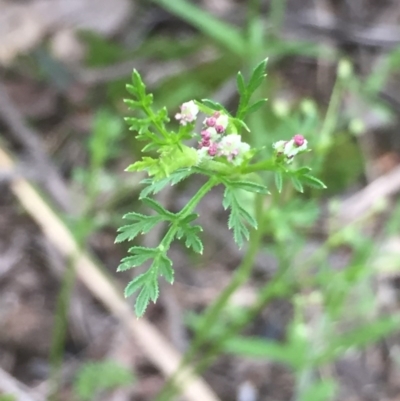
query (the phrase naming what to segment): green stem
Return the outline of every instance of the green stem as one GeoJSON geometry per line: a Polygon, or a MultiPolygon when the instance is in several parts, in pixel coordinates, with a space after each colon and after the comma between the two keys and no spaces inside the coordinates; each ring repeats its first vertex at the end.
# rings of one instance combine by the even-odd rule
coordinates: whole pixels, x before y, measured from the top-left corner
{"type": "Polygon", "coordinates": [[[257,163],[246,166],[242,171],[242,174],[248,174],[253,172],[266,171],[275,171],[278,169],[277,168],[274,157],[270,159],[257,163]]]}
{"type": "Polygon", "coordinates": [[[315,165],[314,169],[318,171],[322,164],[326,154],[329,150],[331,146],[332,142],[332,135],[336,127],[338,119],[339,113],[338,114],[342,94],[343,86],[340,77],[337,77],[329,102],[328,108],[319,134],[319,140],[317,146],[315,147],[316,155],[315,165]]]}
{"type": "Polygon", "coordinates": [[[293,289],[293,284],[288,276],[289,263],[283,267],[273,279],[261,290],[255,303],[246,314],[242,315],[239,319],[225,329],[219,336],[208,350],[204,353],[202,358],[196,366],[195,372],[199,374],[210,365],[215,358],[223,352],[224,345],[229,339],[233,337],[251,322],[253,322],[260,313],[271,300],[280,297],[286,296],[293,289]]]}
{"type": "Polygon", "coordinates": [[[270,7],[270,9],[269,22],[271,27],[270,31],[270,35],[276,37],[281,29],[284,21],[286,6],[286,0],[272,0],[270,7]]]}
{"type": "Polygon", "coordinates": [[[51,401],[58,401],[58,391],[61,381],[61,369],[64,356],[64,351],[67,334],[68,322],[68,313],[72,294],[76,279],[75,257],[69,260],[69,261],[61,283],[61,287],[57,297],[56,308],[52,333],[52,338],[50,352],[50,356],[51,378],[50,383],[51,389],[49,399],[51,401]]]}
{"type": "Polygon", "coordinates": [[[163,125],[157,122],[156,120],[156,116],[152,109],[142,104],[142,107],[144,111],[148,116],[151,120],[154,125],[160,133],[164,138],[168,138],[170,136],[168,132],[163,126],[163,125]]]}
{"type": "Polygon", "coordinates": [[[175,237],[176,233],[179,229],[179,225],[180,221],[189,215],[195,208],[200,201],[213,187],[219,183],[218,177],[211,177],[198,191],[191,199],[186,205],[177,215],[178,219],[171,225],[160,244],[159,248],[163,250],[168,250],[171,244],[175,237]]]}
{"type": "MultiPolygon", "coordinates": [[[[196,336],[189,349],[185,354],[180,366],[168,382],[157,398],[158,401],[164,400],[168,400],[171,393],[176,393],[176,382],[179,381],[179,375],[183,367],[191,360],[194,355],[207,340],[209,331],[219,318],[223,309],[227,305],[229,300],[232,295],[240,286],[244,284],[251,274],[254,260],[257,255],[262,239],[263,233],[262,228],[257,230],[253,229],[250,234],[249,247],[242,262],[236,271],[234,277],[215,302],[207,310],[202,320],[201,325],[196,334],[196,336]]],[[[257,195],[255,199],[256,219],[262,221],[263,203],[263,196],[257,195]]],[[[260,223],[260,227],[264,226],[260,223]]]]}
{"type": "Polygon", "coordinates": [[[215,186],[219,183],[219,181],[218,177],[213,176],[205,183],[191,199],[182,210],[178,213],[179,219],[182,219],[188,216],[194,209],[203,197],[215,186]]]}
{"type": "MultiPolygon", "coordinates": [[[[206,338],[210,328],[218,319],[222,310],[227,304],[232,295],[240,286],[244,284],[250,275],[252,270],[254,260],[258,252],[262,238],[263,232],[261,228],[252,230],[248,249],[242,262],[235,272],[234,277],[215,302],[215,303],[210,306],[203,317],[201,325],[192,344],[190,349],[187,354],[188,359],[192,358],[193,353],[197,351],[206,338]]],[[[260,220],[262,212],[262,203],[263,197],[256,195],[256,220],[260,220]]]]}

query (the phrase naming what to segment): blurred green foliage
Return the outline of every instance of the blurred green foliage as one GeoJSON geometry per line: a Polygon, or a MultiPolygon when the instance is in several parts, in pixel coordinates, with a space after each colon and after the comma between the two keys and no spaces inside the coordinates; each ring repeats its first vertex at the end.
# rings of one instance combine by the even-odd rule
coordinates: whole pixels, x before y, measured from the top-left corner
{"type": "Polygon", "coordinates": [[[98,362],[86,362],[78,371],[74,383],[74,391],[81,401],[87,401],[94,400],[99,396],[101,392],[124,386],[131,385],[134,381],[134,377],[130,370],[112,361],[102,361],[98,362]]]}

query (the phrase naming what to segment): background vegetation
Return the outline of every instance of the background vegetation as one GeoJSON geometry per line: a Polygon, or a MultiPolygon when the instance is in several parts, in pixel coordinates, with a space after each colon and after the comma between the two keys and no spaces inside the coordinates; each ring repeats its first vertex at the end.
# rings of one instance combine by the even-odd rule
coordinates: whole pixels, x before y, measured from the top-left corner
{"type": "MultiPolygon", "coordinates": [[[[219,0],[190,2],[181,0],[49,2],[40,0],[0,1],[0,377],[0,400],[172,400],[303,401],[398,400],[400,395],[399,314],[400,207],[399,124],[400,7],[396,1],[219,0]],[[273,142],[301,134],[307,138],[312,152],[299,156],[328,187],[323,191],[284,182],[281,195],[275,188],[281,184],[266,174],[264,183],[273,192],[248,209],[259,220],[259,229],[251,232],[250,241],[238,250],[226,225],[228,214],[221,208],[222,190],[215,187],[197,208],[203,230],[204,253],[200,256],[174,242],[170,253],[176,272],[173,286],[162,282],[159,302],[149,305],[144,318],[137,320],[133,312],[134,299],[123,300],[123,286],[143,268],[116,274],[116,268],[130,245],[113,243],[123,214],[129,211],[149,213],[138,200],[145,175],[123,171],[141,156],[141,147],[122,119],[130,113],[123,102],[133,67],[139,71],[154,96],[156,107],[166,106],[173,117],[183,100],[212,98],[234,111],[238,102],[234,79],[240,69],[247,77],[255,65],[268,56],[267,78],[256,96],[268,98],[266,105],[248,119],[251,132],[245,140],[269,153],[273,142]]],[[[205,181],[193,177],[156,193],[156,200],[173,212],[179,212],[205,181]]],[[[162,227],[134,242],[149,247],[157,245],[164,233],[162,227]]]]}

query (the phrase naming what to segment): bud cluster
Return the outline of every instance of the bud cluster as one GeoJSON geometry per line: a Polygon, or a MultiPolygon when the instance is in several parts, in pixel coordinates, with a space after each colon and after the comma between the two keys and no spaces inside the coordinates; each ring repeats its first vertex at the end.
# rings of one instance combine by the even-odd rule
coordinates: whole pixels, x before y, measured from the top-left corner
{"type": "MultiPolygon", "coordinates": [[[[228,115],[220,111],[216,111],[212,115],[205,118],[201,132],[201,139],[198,145],[198,153],[201,159],[205,158],[224,157],[230,162],[235,165],[240,165],[243,161],[246,155],[250,149],[250,145],[242,141],[240,135],[236,134],[229,134],[229,119],[228,115]]],[[[176,114],[175,118],[183,125],[194,122],[199,110],[194,101],[190,101],[181,105],[181,113],[176,114]]]]}
{"type": "Polygon", "coordinates": [[[292,139],[288,141],[284,141],[282,140],[274,143],[273,146],[275,150],[277,156],[285,159],[286,163],[291,163],[293,159],[297,154],[305,152],[307,149],[307,141],[302,135],[298,134],[294,135],[292,139]]]}

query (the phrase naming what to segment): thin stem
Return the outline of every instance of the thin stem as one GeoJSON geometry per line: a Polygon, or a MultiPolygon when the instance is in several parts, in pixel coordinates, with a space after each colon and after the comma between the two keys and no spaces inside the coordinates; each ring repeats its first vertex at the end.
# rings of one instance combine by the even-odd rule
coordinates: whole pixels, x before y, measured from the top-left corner
{"type": "Polygon", "coordinates": [[[215,186],[219,183],[219,181],[218,177],[213,176],[205,183],[191,199],[186,205],[178,214],[179,218],[182,219],[188,216],[194,209],[203,197],[215,186]]]}
{"type": "Polygon", "coordinates": [[[58,401],[58,395],[57,393],[60,385],[61,375],[61,367],[64,356],[66,338],[68,323],[68,312],[71,298],[76,279],[75,257],[69,260],[69,261],[61,283],[61,288],[57,297],[56,310],[52,334],[52,339],[50,353],[51,379],[50,381],[51,389],[49,400],[54,401],[58,401]]]}
{"type": "Polygon", "coordinates": [[[242,171],[242,174],[248,174],[253,172],[266,171],[276,171],[277,168],[274,159],[270,159],[261,162],[246,166],[242,171]]]}
{"type": "Polygon", "coordinates": [[[212,345],[205,353],[201,361],[197,364],[195,372],[200,373],[206,369],[221,352],[226,341],[233,337],[243,328],[255,319],[268,303],[275,298],[284,296],[291,290],[292,284],[290,280],[285,281],[290,265],[286,265],[260,292],[257,300],[247,313],[243,315],[236,321],[225,329],[212,345]]]}
{"type": "Polygon", "coordinates": [[[277,36],[282,27],[282,25],[284,21],[285,12],[286,8],[286,0],[272,0],[270,7],[271,12],[270,10],[269,21],[271,26],[271,30],[270,34],[274,36],[277,36]]]}
{"type": "Polygon", "coordinates": [[[142,107],[144,111],[149,117],[154,125],[160,133],[164,138],[168,138],[170,136],[167,130],[160,124],[156,121],[156,116],[152,109],[142,104],[142,107]]]}
{"type": "Polygon", "coordinates": [[[326,112],[325,118],[323,122],[319,136],[319,141],[315,149],[316,152],[315,169],[318,170],[323,162],[326,152],[330,149],[332,140],[332,135],[336,127],[339,113],[338,114],[343,87],[340,77],[337,77],[329,102],[328,108],[326,112]]]}
{"type": "MultiPolygon", "coordinates": [[[[218,319],[222,310],[227,304],[231,296],[240,286],[246,282],[250,275],[252,270],[254,260],[258,252],[262,238],[262,229],[257,230],[253,229],[251,233],[248,250],[242,262],[235,272],[234,277],[215,302],[207,310],[202,320],[202,323],[191,346],[191,348],[188,352],[187,358],[190,359],[192,355],[199,348],[206,338],[210,328],[218,319]]],[[[256,220],[260,219],[262,212],[262,197],[258,195],[256,197],[256,220]]]]}
{"type": "Polygon", "coordinates": [[[185,206],[181,211],[177,214],[178,218],[170,227],[160,244],[159,248],[164,250],[168,250],[171,244],[175,237],[176,232],[179,230],[179,222],[190,214],[195,208],[200,201],[213,187],[219,183],[218,177],[211,177],[198,191],[185,206]]]}
{"type": "MultiPolygon", "coordinates": [[[[222,310],[227,305],[230,298],[235,291],[243,284],[244,284],[251,274],[254,260],[257,255],[262,240],[263,232],[261,228],[258,230],[252,229],[250,236],[249,247],[242,262],[236,271],[234,277],[218,298],[206,311],[202,321],[201,326],[197,332],[196,336],[189,349],[185,354],[180,366],[174,374],[169,380],[166,385],[157,398],[158,401],[170,399],[171,394],[177,393],[176,384],[178,381],[181,370],[192,358],[208,338],[207,334],[209,330],[216,322],[219,318],[222,310]]],[[[263,196],[257,195],[255,199],[256,219],[261,222],[263,208],[263,196]]]]}

